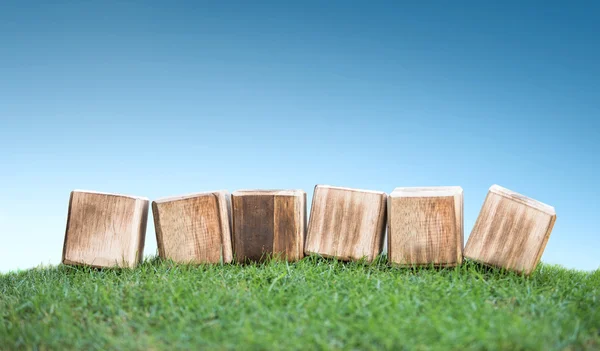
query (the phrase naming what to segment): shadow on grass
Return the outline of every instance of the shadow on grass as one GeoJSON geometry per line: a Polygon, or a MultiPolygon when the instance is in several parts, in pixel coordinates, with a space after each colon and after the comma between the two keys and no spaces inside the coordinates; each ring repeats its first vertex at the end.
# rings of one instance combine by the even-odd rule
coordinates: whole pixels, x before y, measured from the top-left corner
{"type": "MultiPolygon", "coordinates": [[[[237,267],[241,269],[259,269],[283,265],[290,269],[311,265],[317,267],[327,266],[331,269],[341,269],[345,270],[354,269],[382,272],[416,275],[425,273],[429,274],[436,273],[443,275],[453,274],[465,277],[472,276],[485,280],[503,278],[515,278],[528,279],[533,277],[539,279],[540,267],[537,268],[531,276],[526,276],[500,268],[480,263],[466,258],[460,265],[452,266],[441,266],[432,264],[407,266],[390,264],[386,254],[378,255],[374,260],[370,261],[365,258],[355,261],[344,261],[339,259],[312,254],[298,261],[290,262],[276,256],[266,256],[260,260],[238,263],[234,262],[230,263],[204,264],[188,263],[178,263],[168,259],[163,259],[158,256],[145,258],[136,268],[123,268],[119,267],[101,268],[78,265],[60,265],[54,268],[68,275],[87,274],[109,274],[118,276],[124,274],[130,274],[136,271],[168,271],[213,270],[225,267],[237,267]]],[[[552,266],[541,264],[543,268],[552,270],[552,266]]],[[[45,268],[35,268],[31,270],[37,270],[45,268]]]]}

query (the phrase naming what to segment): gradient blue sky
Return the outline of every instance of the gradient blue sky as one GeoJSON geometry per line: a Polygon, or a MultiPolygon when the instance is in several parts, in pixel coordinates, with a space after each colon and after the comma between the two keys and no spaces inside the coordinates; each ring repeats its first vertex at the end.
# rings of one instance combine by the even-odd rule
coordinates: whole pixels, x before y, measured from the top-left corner
{"type": "MultiPolygon", "coordinates": [[[[597,2],[413,2],[244,2],[2,1],[0,9],[0,272],[60,262],[70,190],[78,188],[145,196],[151,198],[215,189],[266,188],[302,188],[311,200],[314,184],[321,183],[391,192],[396,186],[461,185],[465,193],[465,237],[469,234],[490,185],[496,183],[555,206],[558,218],[542,260],[584,270],[600,267],[599,205],[600,69],[600,8],[597,2]]],[[[146,255],[157,252],[151,216],[146,239],[146,255]]]]}

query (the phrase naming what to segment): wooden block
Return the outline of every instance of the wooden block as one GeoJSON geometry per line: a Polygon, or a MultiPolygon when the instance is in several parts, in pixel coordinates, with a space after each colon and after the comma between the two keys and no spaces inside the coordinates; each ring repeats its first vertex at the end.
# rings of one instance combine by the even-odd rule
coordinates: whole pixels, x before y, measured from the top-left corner
{"type": "Polygon", "coordinates": [[[214,191],[164,198],[152,202],[152,206],[159,254],[160,258],[169,259],[181,263],[192,263],[196,264],[207,263],[232,262],[232,256],[230,212],[230,195],[225,191],[214,191]]]}
{"type": "Polygon", "coordinates": [[[147,221],[149,200],[147,198],[78,190],[71,192],[62,259],[63,264],[86,265],[94,267],[134,267],[142,260],[147,221]]]}
{"type": "Polygon", "coordinates": [[[304,255],[303,251],[305,238],[306,218],[306,193],[301,190],[243,190],[232,193],[233,245],[236,262],[257,261],[262,260],[268,256],[275,256],[292,261],[301,259],[304,255]]]}
{"type": "Polygon", "coordinates": [[[523,273],[528,275],[533,271],[539,262],[555,222],[556,218],[555,208],[496,185],[493,185],[490,189],[465,248],[465,257],[483,263],[523,273]]]}
{"type": "Polygon", "coordinates": [[[319,254],[325,257],[333,257],[343,260],[358,260],[364,258],[368,261],[372,261],[377,255],[381,253],[385,230],[386,218],[386,203],[387,195],[383,192],[354,189],[321,185],[317,185],[314,191],[305,252],[309,254],[319,254]]]}
{"type": "Polygon", "coordinates": [[[402,265],[421,265],[452,266],[462,263],[463,253],[463,191],[461,187],[417,187],[415,188],[396,188],[390,195],[388,202],[388,258],[391,263],[402,265]]]}

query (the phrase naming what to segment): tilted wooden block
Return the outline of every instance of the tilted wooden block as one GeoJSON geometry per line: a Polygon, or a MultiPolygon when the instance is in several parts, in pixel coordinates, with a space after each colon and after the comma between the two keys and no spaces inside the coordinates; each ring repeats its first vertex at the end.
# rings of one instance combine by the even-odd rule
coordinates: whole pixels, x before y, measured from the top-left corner
{"type": "Polygon", "coordinates": [[[383,192],[354,189],[321,185],[317,185],[314,191],[305,252],[309,254],[319,254],[325,257],[333,257],[343,260],[358,260],[364,258],[369,261],[373,260],[377,255],[381,253],[385,230],[386,218],[386,205],[387,195],[383,192]]]}
{"type": "Polygon", "coordinates": [[[223,262],[227,263],[232,261],[231,229],[230,216],[230,195],[225,191],[213,191],[166,198],[153,201],[152,206],[159,254],[161,258],[169,259],[181,263],[216,263],[223,262]]]}
{"type": "Polygon", "coordinates": [[[463,191],[461,187],[418,187],[416,188],[396,188],[390,195],[388,201],[388,258],[391,263],[402,265],[420,265],[453,266],[462,262],[463,252],[463,191]]]}
{"type": "Polygon", "coordinates": [[[490,189],[465,248],[465,257],[472,259],[479,262],[512,270],[529,275],[533,271],[539,262],[555,222],[556,218],[555,208],[496,185],[493,185],[490,189]]]}
{"type": "Polygon", "coordinates": [[[304,246],[306,222],[306,193],[301,190],[244,190],[232,192],[233,244],[235,258],[236,262],[244,262],[248,260],[259,261],[269,256],[274,256],[292,261],[301,259],[304,255],[304,246]]]}
{"type": "Polygon", "coordinates": [[[143,257],[143,252],[148,212],[149,200],[145,198],[88,191],[75,190],[71,194],[70,198],[66,231],[63,249],[62,262],[66,264],[85,265],[96,267],[135,267],[143,257]]]}

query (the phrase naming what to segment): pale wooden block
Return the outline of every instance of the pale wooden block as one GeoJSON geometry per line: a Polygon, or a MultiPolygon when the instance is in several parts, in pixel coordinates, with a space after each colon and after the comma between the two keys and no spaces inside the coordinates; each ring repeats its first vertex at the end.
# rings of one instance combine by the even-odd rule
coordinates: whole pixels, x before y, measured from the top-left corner
{"type": "Polygon", "coordinates": [[[259,261],[269,256],[277,257],[291,261],[300,260],[304,255],[304,248],[306,221],[306,193],[301,190],[241,190],[232,193],[233,245],[236,262],[259,261]]]}
{"type": "Polygon", "coordinates": [[[354,189],[324,185],[316,185],[314,192],[305,250],[306,254],[318,254],[325,257],[333,257],[343,260],[358,260],[364,258],[368,261],[372,261],[377,255],[381,253],[385,230],[386,218],[386,202],[387,196],[385,192],[354,189]]]}
{"type": "Polygon", "coordinates": [[[159,254],[160,258],[169,259],[181,263],[216,263],[223,262],[227,263],[232,261],[232,254],[230,212],[230,197],[227,191],[214,191],[164,198],[153,201],[152,206],[159,254]]]}
{"type": "Polygon", "coordinates": [[[142,260],[143,254],[149,202],[147,198],[96,192],[90,191],[76,190],[71,193],[70,198],[67,223],[62,258],[63,264],[85,265],[96,267],[134,267],[142,260]]]}
{"type": "Polygon", "coordinates": [[[539,262],[548,240],[556,219],[555,208],[494,184],[490,189],[465,248],[465,257],[486,264],[501,267],[529,275],[535,268],[539,262]]]}
{"type": "Polygon", "coordinates": [[[388,199],[388,258],[391,263],[401,265],[420,265],[453,266],[461,263],[463,256],[463,189],[459,187],[415,187],[413,188],[396,188],[390,195],[388,199]]]}

